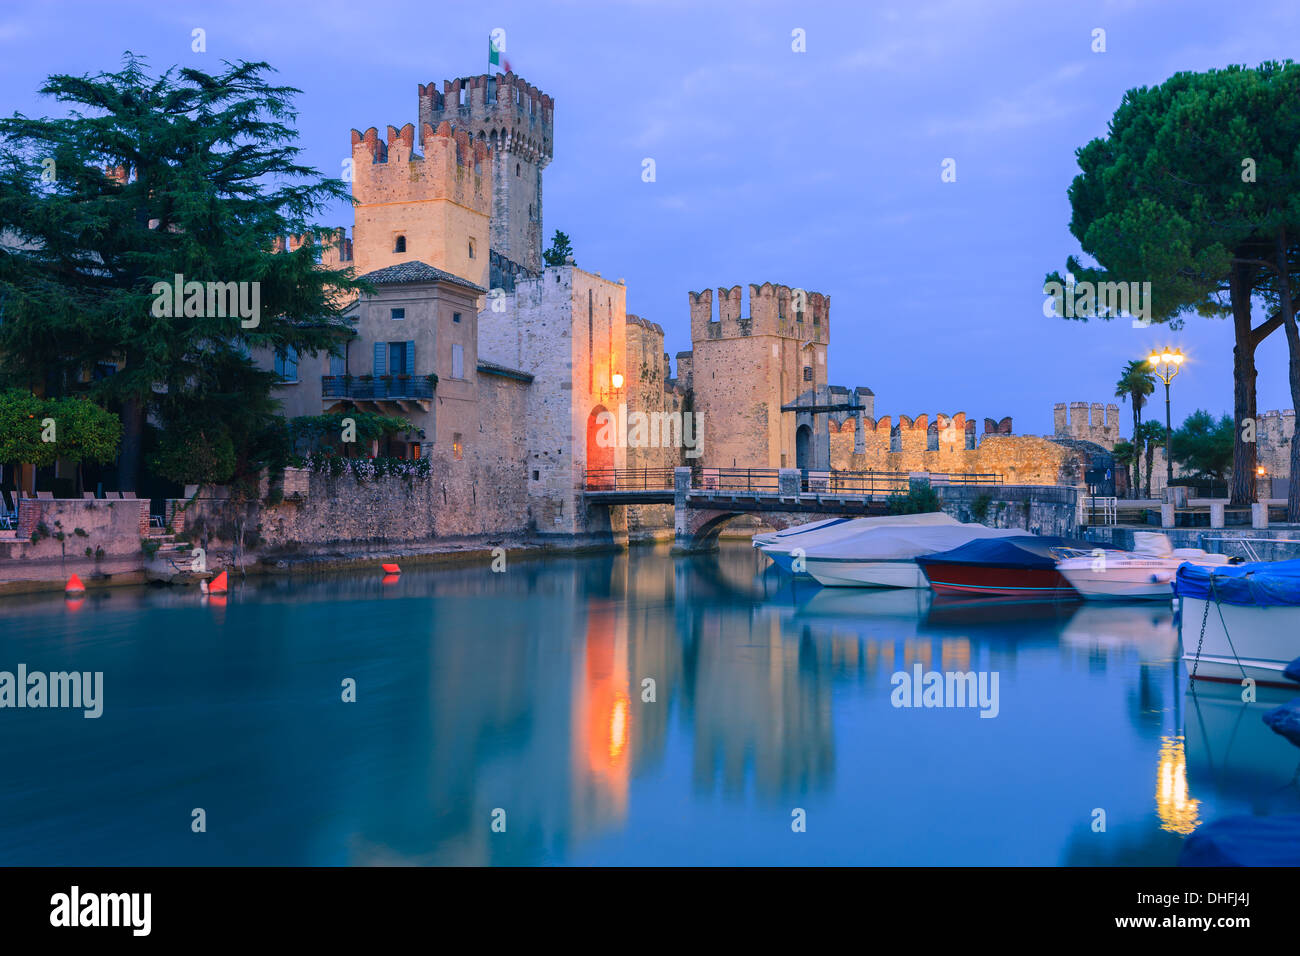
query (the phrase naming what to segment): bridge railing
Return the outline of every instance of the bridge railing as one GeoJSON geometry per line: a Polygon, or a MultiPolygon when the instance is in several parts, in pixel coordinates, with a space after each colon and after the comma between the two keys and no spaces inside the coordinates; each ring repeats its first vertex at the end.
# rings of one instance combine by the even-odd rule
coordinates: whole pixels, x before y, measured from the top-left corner
{"type": "Polygon", "coordinates": [[[939,485],[945,484],[954,485],[981,484],[989,484],[1000,485],[1005,483],[1002,475],[995,473],[948,473],[946,474],[931,474],[932,484],[939,485]]]}
{"type": "MultiPolygon", "coordinates": [[[[804,493],[866,497],[877,497],[906,492],[909,488],[912,472],[862,472],[803,469],[800,478],[800,490],[804,493]]],[[[780,468],[706,468],[694,466],[691,475],[692,490],[743,493],[776,493],[780,490],[779,481],[780,468]]],[[[594,468],[586,470],[583,488],[588,491],[625,491],[670,490],[674,488],[674,467],[662,468],[594,468]]],[[[932,485],[1003,484],[1002,476],[995,474],[955,473],[939,474],[930,474],[932,485]]]]}
{"type": "Polygon", "coordinates": [[[584,481],[584,489],[588,491],[627,491],[650,490],[672,490],[674,486],[674,468],[595,468],[586,470],[584,481]]]}
{"type": "Polygon", "coordinates": [[[692,488],[696,490],[742,492],[767,492],[776,493],[779,489],[779,469],[771,468],[697,468],[692,469],[692,488]]]}

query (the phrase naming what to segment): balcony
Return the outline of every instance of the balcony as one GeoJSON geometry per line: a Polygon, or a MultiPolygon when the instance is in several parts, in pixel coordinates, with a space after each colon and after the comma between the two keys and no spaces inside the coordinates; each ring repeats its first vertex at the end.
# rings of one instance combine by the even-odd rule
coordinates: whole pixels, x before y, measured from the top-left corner
{"type": "Polygon", "coordinates": [[[427,411],[435,394],[436,383],[429,380],[428,376],[415,375],[372,378],[356,376],[322,376],[322,401],[328,405],[347,400],[361,407],[368,403],[376,405],[384,404],[395,405],[406,412],[417,408],[427,411]]]}

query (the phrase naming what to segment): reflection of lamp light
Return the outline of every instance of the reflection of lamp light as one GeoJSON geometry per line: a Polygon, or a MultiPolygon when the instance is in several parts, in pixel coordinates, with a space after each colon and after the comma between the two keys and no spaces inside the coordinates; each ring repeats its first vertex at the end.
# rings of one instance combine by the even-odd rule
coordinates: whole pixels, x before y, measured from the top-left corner
{"type": "Polygon", "coordinates": [[[1183,737],[1162,736],[1158,770],[1156,802],[1162,830],[1185,835],[1192,833],[1200,824],[1198,811],[1200,802],[1190,796],[1186,776],[1186,757],[1183,737]]]}
{"type": "Polygon", "coordinates": [[[629,697],[623,693],[619,693],[610,712],[608,734],[608,752],[611,763],[617,763],[623,755],[628,742],[629,697]]]}

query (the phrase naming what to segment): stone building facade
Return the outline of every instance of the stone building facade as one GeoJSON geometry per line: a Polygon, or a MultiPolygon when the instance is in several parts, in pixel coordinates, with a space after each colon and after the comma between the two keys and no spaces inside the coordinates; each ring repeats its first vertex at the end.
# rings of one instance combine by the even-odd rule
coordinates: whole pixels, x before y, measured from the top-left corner
{"type": "Polygon", "coordinates": [[[1291,444],[1295,435],[1296,416],[1294,408],[1281,411],[1269,410],[1259,417],[1256,430],[1258,466],[1264,469],[1263,477],[1269,480],[1273,497],[1284,497],[1285,493],[1280,489],[1281,481],[1287,479],[1291,470],[1291,444]]]}
{"type": "Polygon", "coordinates": [[[376,128],[352,132],[353,194],[356,201],[352,266],[359,275],[404,262],[421,261],[487,289],[489,284],[490,236],[494,196],[494,171],[489,148],[480,140],[473,139],[468,131],[443,122],[436,127],[425,124],[422,131],[423,156],[414,150],[415,127],[408,123],[400,129],[388,125],[386,140],[380,142],[376,128]]]}
{"type": "MultiPolygon", "coordinates": [[[[748,286],[748,315],[740,286],[718,290],[718,308],[713,309],[713,289],[689,293],[692,350],[687,358],[689,386],[705,438],[703,460],[705,467],[796,467],[799,459],[794,415],[781,409],[802,392],[826,387],[830,298],[822,294],[765,283],[748,286]]],[[[679,354],[679,381],[683,377],[679,354]]],[[[809,454],[805,466],[813,464],[809,454]]]]}

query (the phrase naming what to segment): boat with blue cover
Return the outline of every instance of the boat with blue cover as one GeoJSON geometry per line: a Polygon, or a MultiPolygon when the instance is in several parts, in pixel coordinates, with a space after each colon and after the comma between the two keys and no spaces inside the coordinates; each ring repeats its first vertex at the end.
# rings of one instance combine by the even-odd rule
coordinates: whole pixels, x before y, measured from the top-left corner
{"type": "Polygon", "coordinates": [[[1289,685],[1284,672],[1300,652],[1300,560],[1256,562],[1223,567],[1208,567],[1185,563],[1179,567],[1173,589],[1180,602],[1180,631],[1184,661],[1192,678],[1237,682],[1247,678],[1276,687],[1289,685]]]}
{"type": "Polygon", "coordinates": [[[1097,546],[1091,542],[1056,536],[1026,535],[976,539],[948,551],[919,556],[915,559],[935,594],[1010,596],[1025,599],[1076,599],[1080,596],[1071,584],[1057,569],[1058,562],[1068,558],[1090,554],[1097,546]]]}

